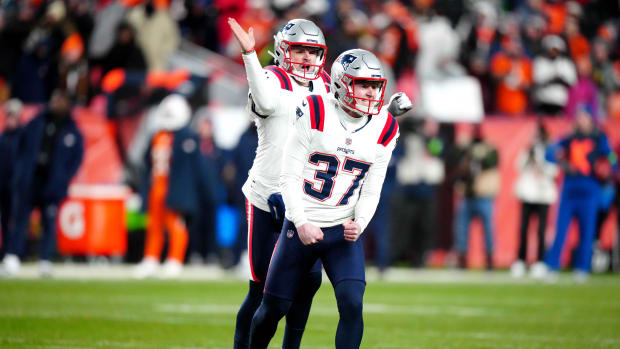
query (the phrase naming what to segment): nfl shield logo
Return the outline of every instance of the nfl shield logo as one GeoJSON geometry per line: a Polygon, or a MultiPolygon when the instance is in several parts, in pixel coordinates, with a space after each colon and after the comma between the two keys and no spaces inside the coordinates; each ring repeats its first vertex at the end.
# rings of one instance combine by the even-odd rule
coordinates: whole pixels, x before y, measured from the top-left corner
{"type": "Polygon", "coordinates": [[[291,229],[290,228],[287,232],[287,236],[288,238],[292,238],[294,234],[294,231],[291,229]]]}
{"type": "Polygon", "coordinates": [[[345,143],[347,145],[351,145],[352,141],[352,139],[350,138],[346,138],[345,143]]]}

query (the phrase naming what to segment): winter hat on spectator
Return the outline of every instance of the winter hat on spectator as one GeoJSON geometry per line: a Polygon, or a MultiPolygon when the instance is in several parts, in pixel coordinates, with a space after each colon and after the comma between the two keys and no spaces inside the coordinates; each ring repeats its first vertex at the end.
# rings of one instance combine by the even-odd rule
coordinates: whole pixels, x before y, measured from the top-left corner
{"type": "Polygon", "coordinates": [[[21,113],[23,106],[22,102],[18,99],[16,98],[12,98],[5,103],[4,107],[5,115],[8,116],[19,116],[21,113]]]}
{"type": "Polygon", "coordinates": [[[59,0],[55,0],[57,1],[54,1],[50,4],[49,5],[47,9],[46,16],[55,22],[58,22],[64,19],[66,15],[66,8],[63,2],[59,0]]]}
{"type": "Polygon", "coordinates": [[[578,2],[574,1],[567,1],[566,6],[568,14],[572,16],[577,18],[581,18],[583,14],[583,10],[581,6],[578,2]]]}
{"type": "Polygon", "coordinates": [[[535,27],[537,29],[544,30],[547,26],[547,21],[544,16],[543,16],[539,14],[533,14],[529,16],[528,16],[526,21],[526,25],[535,27]]]}
{"type": "Polygon", "coordinates": [[[82,55],[84,51],[84,45],[83,41],[81,37],[78,33],[74,33],[67,37],[67,38],[62,45],[61,49],[61,53],[64,59],[70,62],[74,62],[78,60],[82,55]]]}
{"type": "Polygon", "coordinates": [[[551,51],[552,49],[556,49],[561,52],[565,52],[566,48],[566,45],[561,37],[556,35],[548,35],[543,38],[542,43],[543,46],[546,50],[551,51]]]}
{"type": "Polygon", "coordinates": [[[611,42],[613,42],[616,38],[617,33],[616,28],[612,23],[605,23],[605,24],[600,25],[597,31],[597,35],[604,40],[611,42]]]}

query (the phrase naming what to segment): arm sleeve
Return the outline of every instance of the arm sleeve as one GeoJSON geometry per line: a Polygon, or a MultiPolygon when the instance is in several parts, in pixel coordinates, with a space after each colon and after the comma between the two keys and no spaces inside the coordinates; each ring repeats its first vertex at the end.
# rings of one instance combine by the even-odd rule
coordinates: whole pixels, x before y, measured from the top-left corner
{"type": "Polygon", "coordinates": [[[378,146],[381,148],[377,158],[370,168],[362,186],[360,196],[355,208],[355,222],[359,224],[362,232],[364,231],[375,213],[380,197],[381,191],[386,174],[387,168],[391,158],[392,152],[395,147],[399,134],[397,134],[387,147],[378,146]]]}
{"type": "Polygon", "coordinates": [[[599,142],[600,144],[600,148],[601,156],[606,157],[610,155],[612,151],[611,148],[609,141],[606,135],[603,133],[600,138],[599,142]]]}
{"type": "Polygon", "coordinates": [[[548,82],[553,79],[554,75],[551,69],[550,65],[545,58],[538,57],[534,60],[533,69],[533,77],[534,83],[539,84],[544,84],[548,82]]]}
{"type": "Polygon", "coordinates": [[[263,69],[257,57],[256,52],[242,55],[246,71],[247,78],[249,85],[249,89],[251,96],[251,101],[248,102],[253,104],[250,108],[256,113],[265,116],[272,114],[276,109],[279,103],[278,94],[272,92],[281,90],[274,76],[270,76],[271,73],[263,69]]]}
{"type": "Polygon", "coordinates": [[[558,163],[561,159],[558,158],[558,154],[567,147],[569,141],[568,137],[550,145],[547,149],[545,153],[545,158],[548,162],[553,163],[558,163]]]}
{"type": "Polygon", "coordinates": [[[76,129],[76,131],[74,134],[76,138],[76,142],[73,151],[73,153],[68,166],[68,173],[71,178],[76,174],[83,160],[84,148],[83,141],[83,137],[80,131],[76,129]]]}
{"type": "Polygon", "coordinates": [[[572,62],[568,59],[564,59],[558,63],[558,73],[559,77],[565,81],[568,85],[572,85],[576,83],[577,79],[577,74],[576,69],[572,62]]]}
{"type": "Polygon", "coordinates": [[[289,134],[285,145],[280,180],[280,186],[286,210],[286,218],[297,227],[309,222],[304,209],[302,188],[303,178],[303,172],[307,157],[310,151],[310,145],[312,136],[308,117],[303,116],[309,113],[306,107],[298,106],[302,114],[297,118],[294,126],[289,134]]]}

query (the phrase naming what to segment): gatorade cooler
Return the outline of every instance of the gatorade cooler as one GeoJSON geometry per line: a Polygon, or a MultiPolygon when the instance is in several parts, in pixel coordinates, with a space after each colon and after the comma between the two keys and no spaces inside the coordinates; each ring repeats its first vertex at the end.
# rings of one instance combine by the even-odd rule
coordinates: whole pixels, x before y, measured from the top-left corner
{"type": "Polygon", "coordinates": [[[63,255],[96,255],[121,256],[125,254],[127,249],[127,233],[125,215],[125,201],[129,194],[129,189],[123,186],[115,185],[72,185],[69,189],[68,198],[61,203],[57,217],[57,236],[58,252],[63,255]]]}

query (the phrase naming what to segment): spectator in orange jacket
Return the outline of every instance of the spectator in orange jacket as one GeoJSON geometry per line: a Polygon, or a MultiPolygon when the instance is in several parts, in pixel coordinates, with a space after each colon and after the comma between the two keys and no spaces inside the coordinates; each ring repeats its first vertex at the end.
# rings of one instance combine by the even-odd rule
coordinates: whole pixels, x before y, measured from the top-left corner
{"type": "Polygon", "coordinates": [[[521,114],[526,111],[528,104],[528,90],[532,82],[532,65],[530,59],[523,54],[523,49],[521,44],[517,39],[506,37],[502,40],[502,50],[494,55],[491,61],[491,72],[494,78],[498,80],[496,94],[496,107],[499,112],[512,115],[521,114]]]}

